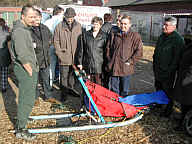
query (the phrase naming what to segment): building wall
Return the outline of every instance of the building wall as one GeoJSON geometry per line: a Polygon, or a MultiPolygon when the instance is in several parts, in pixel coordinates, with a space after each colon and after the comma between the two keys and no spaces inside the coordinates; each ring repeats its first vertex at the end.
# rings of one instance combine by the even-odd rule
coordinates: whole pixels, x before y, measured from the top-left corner
{"type": "Polygon", "coordinates": [[[83,3],[83,5],[90,6],[102,6],[102,0],[84,0],[83,3]]]}
{"type": "Polygon", "coordinates": [[[118,9],[132,11],[137,11],[152,12],[156,12],[169,13],[173,13],[188,12],[192,12],[192,2],[171,2],[173,3],[169,2],[171,3],[157,3],[151,4],[135,5],[130,5],[132,6],[128,5],[123,6],[119,7],[121,6],[116,6],[110,7],[113,9],[118,9]]]}
{"type": "MultiPolygon", "coordinates": [[[[131,29],[134,31],[138,32],[141,36],[143,41],[146,42],[150,42],[155,43],[162,32],[163,23],[164,21],[164,17],[168,16],[163,13],[151,12],[145,12],[131,11],[121,10],[120,13],[130,15],[132,19],[131,21],[132,25],[131,29]]],[[[177,30],[180,34],[184,36],[187,35],[192,35],[192,18],[190,17],[180,18],[182,17],[177,17],[178,22],[177,26],[177,30]]]]}
{"type": "Polygon", "coordinates": [[[131,22],[132,24],[131,29],[134,31],[138,32],[141,36],[143,41],[146,42],[152,42],[152,43],[156,42],[159,36],[162,32],[163,16],[165,16],[161,13],[154,13],[148,12],[142,13],[144,12],[127,11],[121,11],[122,14],[126,14],[130,16],[131,16],[131,22]]]}

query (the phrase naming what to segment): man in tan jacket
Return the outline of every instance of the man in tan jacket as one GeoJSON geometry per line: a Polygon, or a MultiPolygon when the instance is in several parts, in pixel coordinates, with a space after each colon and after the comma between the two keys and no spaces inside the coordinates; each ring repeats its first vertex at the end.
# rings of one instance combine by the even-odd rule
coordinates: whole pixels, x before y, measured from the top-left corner
{"type": "Polygon", "coordinates": [[[60,68],[60,72],[61,82],[60,81],[61,87],[61,100],[64,101],[67,95],[68,93],[69,95],[70,90],[73,89],[74,83],[74,79],[73,70],[72,66],[74,63],[75,54],[78,42],[79,39],[82,32],[82,29],[80,23],[77,22],[74,18],[76,15],[75,11],[73,8],[69,7],[70,8],[67,8],[64,14],[65,17],[62,22],[59,23],[56,27],[54,34],[54,44],[56,51],[56,55],[58,56],[60,68]]]}

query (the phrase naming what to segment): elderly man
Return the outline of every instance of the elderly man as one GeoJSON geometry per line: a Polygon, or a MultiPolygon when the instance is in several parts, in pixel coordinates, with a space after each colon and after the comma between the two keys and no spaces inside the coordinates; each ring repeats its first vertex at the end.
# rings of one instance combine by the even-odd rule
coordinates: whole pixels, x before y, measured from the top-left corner
{"type": "Polygon", "coordinates": [[[169,18],[165,18],[165,20],[163,28],[163,32],[160,36],[157,42],[154,53],[153,58],[153,68],[155,80],[155,86],[156,90],[164,90],[164,91],[170,99],[170,102],[165,109],[165,110],[161,115],[166,117],[170,115],[172,111],[173,102],[172,102],[171,98],[174,85],[176,70],[177,72],[179,62],[185,45],[183,37],[179,34],[176,30],[177,19],[173,17],[167,17],[169,18]]]}
{"type": "Polygon", "coordinates": [[[21,20],[16,21],[16,22],[13,28],[12,37],[12,46],[11,50],[13,55],[14,60],[14,72],[18,80],[19,88],[18,106],[17,113],[16,135],[17,138],[20,138],[28,140],[33,140],[36,136],[32,134],[25,130],[27,124],[28,118],[31,112],[34,105],[36,92],[37,79],[39,70],[39,67],[35,52],[33,43],[30,30],[32,25],[34,24],[35,18],[35,10],[31,5],[27,5],[22,8],[21,15],[21,20]]]}
{"type": "Polygon", "coordinates": [[[63,102],[66,98],[66,97],[74,87],[74,75],[72,66],[74,63],[76,50],[78,42],[79,39],[82,32],[82,29],[80,23],[79,23],[73,18],[77,15],[76,14],[74,9],[69,7],[70,8],[67,8],[64,14],[65,17],[62,22],[59,23],[56,27],[54,35],[54,44],[56,51],[56,55],[58,56],[60,68],[61,84],[61,91],[62,91],[61,95],[61,99],[63,102]]]}
{"type": "Polygon", "coordinates": [[[108,58],[107,70],[112,73],[112,75],[110,79],[110,84],[112,91],[113,91],[122,96],[127,96],[129,91],[130,75],[134,73],[134,66],[136,61],[142,57],[143,51],[143,46],[142,41],[140,36],[137,32],[133,32],[130,30],[131,24],[131,18],[132,17],[125,15],[121,18],[121,27],[120,25],[121,30],[120,31],[116,33],[112,33],[112,36],[107,45],[107,60],[108,58]]]}

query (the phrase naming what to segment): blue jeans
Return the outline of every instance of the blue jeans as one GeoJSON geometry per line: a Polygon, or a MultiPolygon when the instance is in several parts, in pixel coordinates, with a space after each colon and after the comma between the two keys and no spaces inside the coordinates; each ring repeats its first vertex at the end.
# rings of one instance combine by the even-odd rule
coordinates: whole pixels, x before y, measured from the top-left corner
{"type": "Polygon", "coordinates": [[[124,97],[128,95],[130,82],[130,76],[113,76],[110,78],[110,82],[111,90],[116,93],[119,94],[119,95],[124,97]]]}
{"type": "Polygon", "coordinates": [[[50,68],[52,73],[52,77],[51,78],[53,82],[55,78],[55,72],[57,60],[57,57],[55,53],[55,49],[53,45],[51,45],[50,48],[50,68]]]}

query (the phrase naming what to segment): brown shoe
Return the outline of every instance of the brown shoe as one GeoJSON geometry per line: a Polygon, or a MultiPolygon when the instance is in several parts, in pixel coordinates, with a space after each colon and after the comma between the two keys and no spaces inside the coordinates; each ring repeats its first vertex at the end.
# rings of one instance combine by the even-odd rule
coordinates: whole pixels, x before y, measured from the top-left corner
{"type": "Polygon", "coordinates": [[[61,104],[62,103],[54,98],[49,98],[44,101],[57,104],[61,104]]]}

